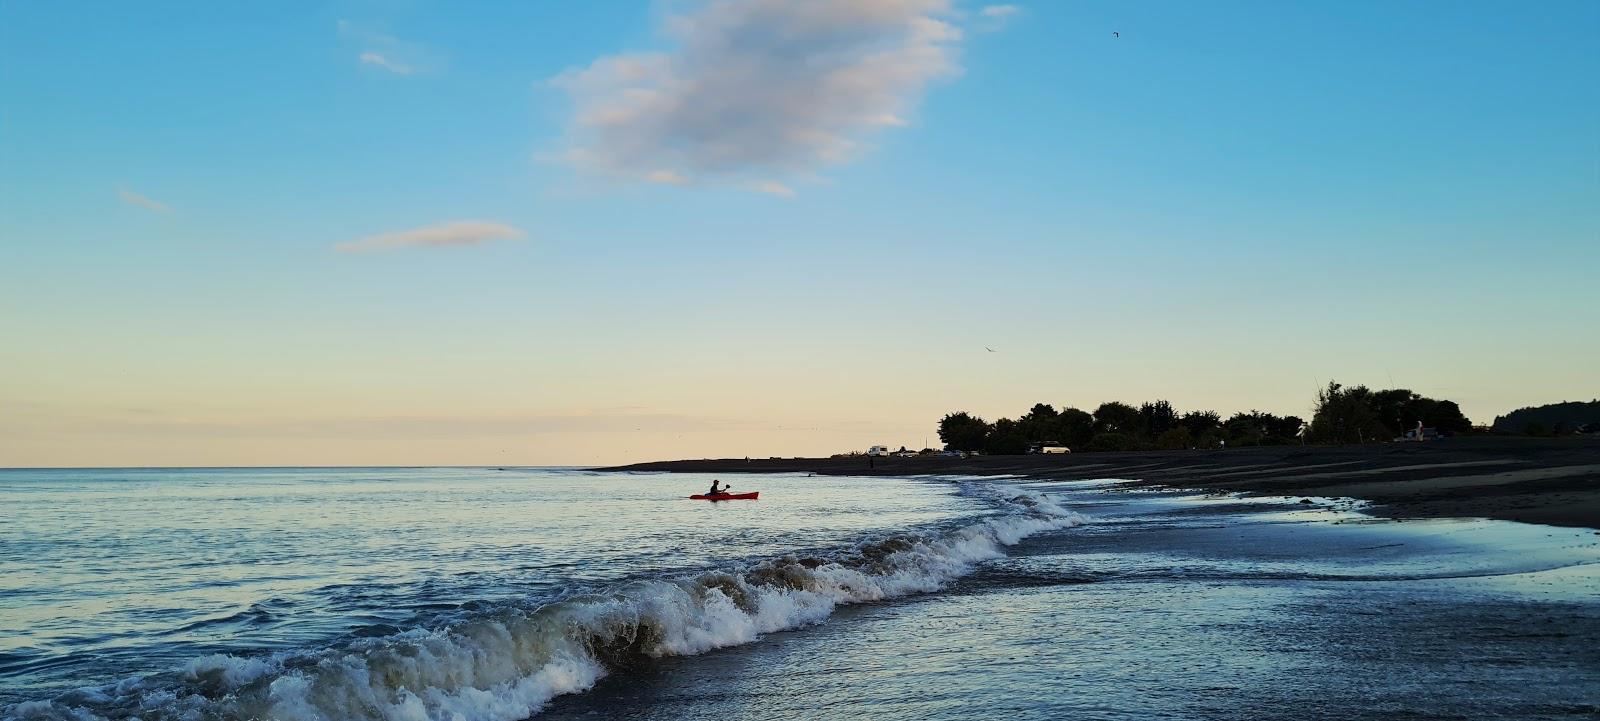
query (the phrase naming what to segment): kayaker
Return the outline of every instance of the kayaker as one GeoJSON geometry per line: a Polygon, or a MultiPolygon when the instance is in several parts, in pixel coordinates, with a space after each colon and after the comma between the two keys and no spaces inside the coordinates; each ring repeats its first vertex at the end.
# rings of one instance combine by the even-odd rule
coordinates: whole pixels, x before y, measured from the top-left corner
{"type": "Polygon", "coordinates": [[[707,495],[720,495],[728,493],[731,486],[722,486],[719,490],[719,480],[714,479],[713,483],[707,495]]]}

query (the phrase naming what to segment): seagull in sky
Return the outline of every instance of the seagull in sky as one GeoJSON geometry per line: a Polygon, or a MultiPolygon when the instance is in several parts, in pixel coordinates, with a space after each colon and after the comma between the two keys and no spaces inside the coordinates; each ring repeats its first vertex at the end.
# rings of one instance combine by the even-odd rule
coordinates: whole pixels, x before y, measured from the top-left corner
{"type": "Polygon", "coordinates": [[[1120,38],[1120,32],[1114,31],[1112,32],[1114,38],[1120,38]]]}
{"type": "Polygon", "coordinates": [[[992,348],[985,346],[986,351],[993,353],[997,352],[992,348]]]}

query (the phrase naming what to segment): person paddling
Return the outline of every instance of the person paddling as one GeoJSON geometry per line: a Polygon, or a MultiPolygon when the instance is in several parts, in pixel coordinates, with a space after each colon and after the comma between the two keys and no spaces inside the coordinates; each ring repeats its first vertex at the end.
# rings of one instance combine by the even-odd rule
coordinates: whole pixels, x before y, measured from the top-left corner
{"type": "Polygon", "coordinates": [[[723,495],[728,493],[731,488],[731,485],[723,485],[719,490],[719,480],[714,479],[713,483],[707,495],[723,495]]]}

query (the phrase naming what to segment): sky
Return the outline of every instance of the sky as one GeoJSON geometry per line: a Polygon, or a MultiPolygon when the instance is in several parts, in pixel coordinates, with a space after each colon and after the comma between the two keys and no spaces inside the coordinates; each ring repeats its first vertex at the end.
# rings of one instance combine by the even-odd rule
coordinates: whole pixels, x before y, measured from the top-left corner
{"type": "Polygon", "coordinates": [[[1318,387],[1332,380],[1455,399],[1476,423],[1521,406],[1600,397],[1600,3],[1588,2],[1041,2],[989,4],[936,0],[469,3],[396,0],[319,3],[0,3],[0,466],[594,464],[665,458],[817,455],[882,445],[936,445],[936,420],[951,410],[1014,417],[1038,402],[1091,409],[1102,401],[1167,399],[1179,408],[1309,414],[1318,387]]]}

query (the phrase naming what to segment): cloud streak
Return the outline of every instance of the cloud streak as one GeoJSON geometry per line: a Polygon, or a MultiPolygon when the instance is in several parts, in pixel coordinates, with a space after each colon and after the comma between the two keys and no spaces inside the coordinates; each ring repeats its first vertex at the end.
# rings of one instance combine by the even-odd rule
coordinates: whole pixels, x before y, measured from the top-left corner
{"type": "Polygon", "coordinates": [[[500,223],[481,221],[458,221],[450,223],[370,236],[354,241],[335,244],[334,249],[340,252],[351,253],[369,252],[408,247],[436,247],[480,245],[495,240],[520,238],[525,234],[520,229],[500,223]]]}
{"type": "Polygon", "coordinates": [[[1002,5],[989,5],[982,8],[978,13],[979,22],[978,29],[984,32],[993,32],[1001,29],[1022,10],[1018,5],[1004,4],[1002,5]]]}
{"type": "Polygon", "coordinates": [[[436,72],[445,65],[439,53],[422,44],[403,41],[366,25],[346,20],[339,20],[336,27],[340,37],[358,49],[356,59],[360,65],[383,70],[396,75],[407,76],[436,72]]]}
{"type": "Polygon", "coordinates": [[[117,195],[125,203],[159,213],[169,213],[171,209],[165,204],[143,195],[124,188],[117,188],[117,195]]]}
{"type": "Polygon", "coordinates": [[[668,52],[619,54],[599,58],[586,67],[568,70],[550,82],[570,96],[574,107],[561,157],[580,171],[626,179],[680,185],[704,182],[730,182],[771,192],[786,187],[764,178],[805,174],[858,157],[870,135],[901,125],[931,81],[959,73],[960,29],[947,19],[954,15],[947,0],[708,0],[691,12],[668,19],[663,32],[676,48],[668,52]]]}
{"type": "Polygon", "coordinates": [[[368,51],[360,53],[358,59],[362,64],[376,66],[400,75],[409,75],[414,73],[415,69],[410,66],[396,62],[377,52],[368,51]]]}

